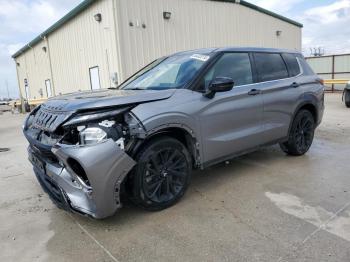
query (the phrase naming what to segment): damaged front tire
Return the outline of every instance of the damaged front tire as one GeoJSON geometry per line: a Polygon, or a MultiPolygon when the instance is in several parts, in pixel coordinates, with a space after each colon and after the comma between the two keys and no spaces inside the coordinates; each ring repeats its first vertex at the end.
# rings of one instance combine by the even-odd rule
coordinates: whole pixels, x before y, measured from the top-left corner
{"type": "Polygon", "coordinates": [[[169,137],[161,137],[150,141],[139,153],[136,158],[137,164],[134,169],[132,180],[132,201],[143,208],[151,211],[161,210],[171,206],[177,202],[184,194],[189,184],[192,166],[190,154],[184,145],[176,139],[169,137]]]}

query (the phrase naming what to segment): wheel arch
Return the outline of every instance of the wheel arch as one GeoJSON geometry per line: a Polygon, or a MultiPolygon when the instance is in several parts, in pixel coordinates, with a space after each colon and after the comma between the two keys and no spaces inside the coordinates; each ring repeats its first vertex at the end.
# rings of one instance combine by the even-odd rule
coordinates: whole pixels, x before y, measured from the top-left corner
{"type": "Polygon", "coordinates": [[[198,148],[199,144],[197,139],[192,130],[188,127],[182,124],[166,124],[153,129],[148,133],[144,139],[140,140],[138,144],[134,148],[132,153],[134,156],[144,147],[149,143],[155,139],[164,136],[168,136],[178,140],[180,142],[186,147],[192,159],[193,167],[196,168],[200,166],[200,153],[198,148]]]}
{"type": "Polygon", "coordinates": [[[318,117],[317,107],[315,102],[311,100],[307,100],[309,101],[305,101],[299,104],[294,111],[294,112],[289,125],[288,134],[289,134],[292,127],[293,122],[295,118],[298,113],[299,112],[304,109],[309,111],[313,116],[315,121],[315,125],[318,121],[318,117]]]}

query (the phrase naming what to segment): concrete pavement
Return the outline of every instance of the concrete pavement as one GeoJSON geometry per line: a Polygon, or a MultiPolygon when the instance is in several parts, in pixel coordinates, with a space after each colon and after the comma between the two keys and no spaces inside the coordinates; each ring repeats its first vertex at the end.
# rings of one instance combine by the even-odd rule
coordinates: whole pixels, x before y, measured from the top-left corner
{"type": "Polygon", "coordinates": [[[52,204],[35,179],[26,155],[26,142],[21,132],[23,116],[6,113],[0,116],[0,148],[9,147],[10,151],[0,153],[0,261],[205,261],[350,261],[350,110],[344,107],[339,94],[327,94],[324,121],[317,130],[313,146],[304,157],[287,157],[276,145],[233,160],[228,164],[220,164],[203,171],[195,171],[189,190],[181,201],[173,207],[160,212],[147,212],[130,205],[125,207],[113,217],[102,221],[93,220],[59,210],[52,204]]]}

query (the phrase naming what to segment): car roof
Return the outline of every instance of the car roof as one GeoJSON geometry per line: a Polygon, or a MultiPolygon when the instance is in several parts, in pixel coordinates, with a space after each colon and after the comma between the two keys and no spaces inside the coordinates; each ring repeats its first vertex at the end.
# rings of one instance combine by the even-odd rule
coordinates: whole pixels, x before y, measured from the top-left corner
{"type": "Polygon", "coordinates": [[[222,47],[220,48],[204,48],[185,51],[175,53],[175,54],[172,55],[194,54],[207,54],[221,52],[254,52],[273,53],[293,53],[300,54],[300,52],[296,50],[285,49],[271,48],[251,47],[222,47]]]}

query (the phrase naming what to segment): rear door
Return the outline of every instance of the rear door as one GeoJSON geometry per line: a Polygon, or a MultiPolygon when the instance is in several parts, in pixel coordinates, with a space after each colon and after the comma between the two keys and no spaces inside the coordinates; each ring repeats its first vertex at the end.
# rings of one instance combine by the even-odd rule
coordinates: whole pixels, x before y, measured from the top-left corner
{"type": "Polygon", "coordinates": [[[202,139],[204,158],[204,162],[208,162],[216,160],[256,147],[260,144],[260,137],[262,133],[262,99],[260,95],[256,95],[249,92],[257,86],[254,82],[250,56],[248,53],[224,53],[210,69],[205,74],[200,80],[200,90],[207,90],[209,83],[216,77],[229,77],[233,79],[235,83],[231,91],[216,93],[213,99],[202,97],[200,103],[203,104],[199,113],[199,119],[201,127],[202,139]]]}
{"type": "Polygon", "coordinates": [[[290,122],[296,105],[302,95],[297,78],[297,76],[300,72],[299,65],[295,54],[265,53],[254,53],[254,59],[257,73],[258,73],[259,88],[261,92],[263,103],[263,116],[262,120],[264,132],[262,138],[263,144],[275,142],[287,136],[290,122]]]}

